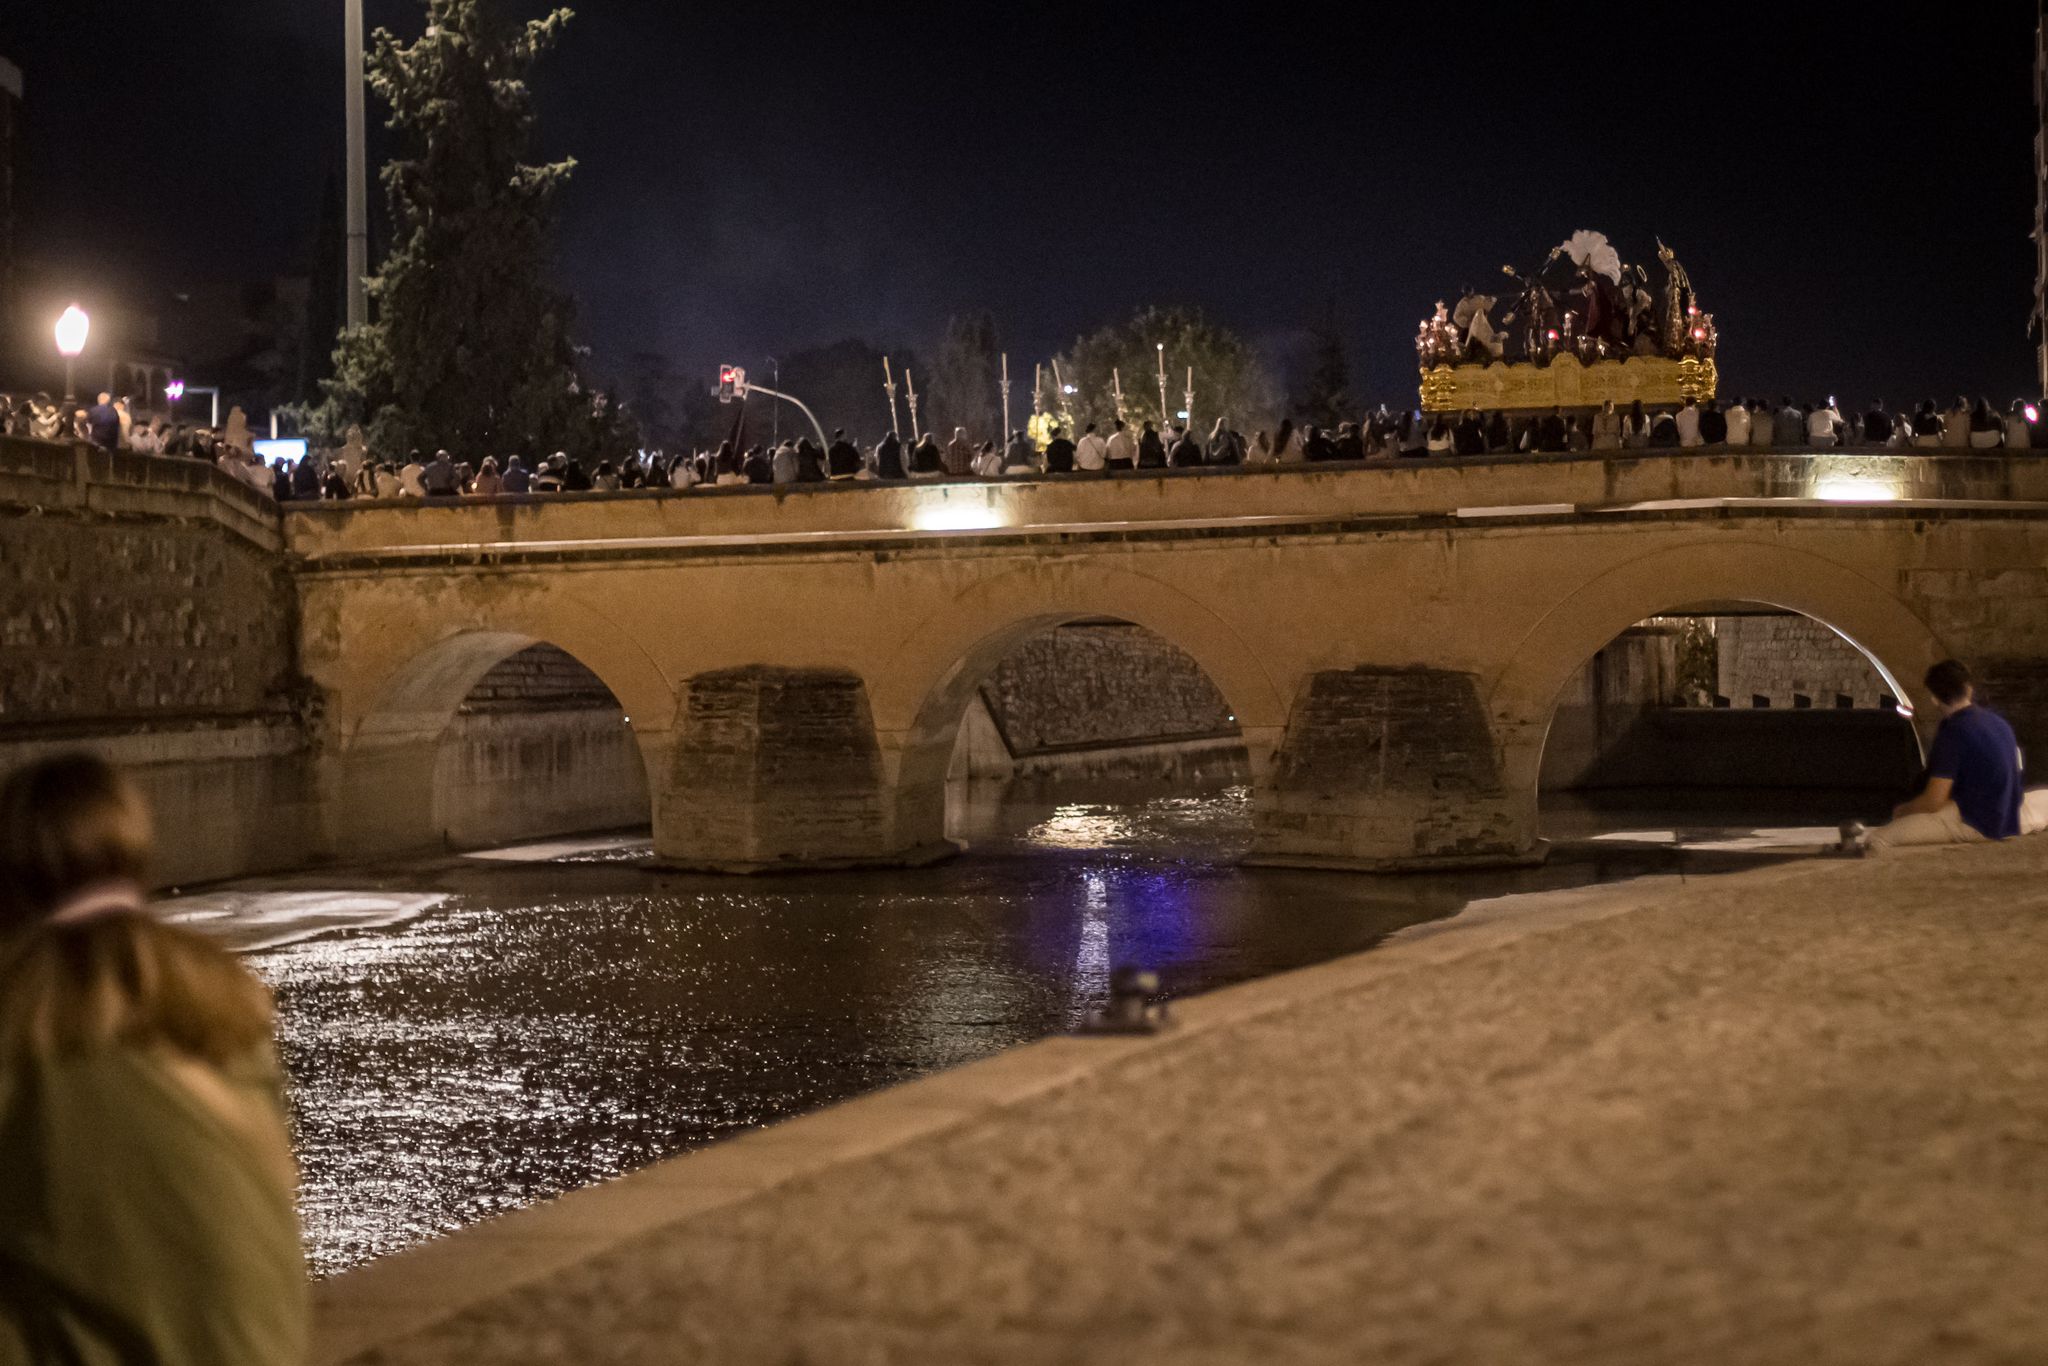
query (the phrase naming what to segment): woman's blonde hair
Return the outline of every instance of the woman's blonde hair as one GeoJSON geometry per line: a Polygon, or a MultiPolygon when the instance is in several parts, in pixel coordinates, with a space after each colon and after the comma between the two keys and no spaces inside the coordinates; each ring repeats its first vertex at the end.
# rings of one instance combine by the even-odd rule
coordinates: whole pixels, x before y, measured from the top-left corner
{"type": "Polygon", "coordinates": [[[47,1056],[113,1047],[166,1047],[206,1062],[225,1063],[271,1040],[273,1015],[269,991],[225,950],[198,934],[162,923],[144,911],[101,913],[72,923],[50,919],[71,897],[112,883],[145,887],[153,842],[148,808],[134,786],[102,760],[83,753],[33,763],[0,782],[0,1059],[47,1056]]]}

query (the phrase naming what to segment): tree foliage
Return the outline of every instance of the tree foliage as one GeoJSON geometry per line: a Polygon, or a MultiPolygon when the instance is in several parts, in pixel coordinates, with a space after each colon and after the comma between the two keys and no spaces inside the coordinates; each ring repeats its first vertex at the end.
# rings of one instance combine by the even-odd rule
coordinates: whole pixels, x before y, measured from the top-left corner
{"type": "MultiPolygon", "coordinates": [[[[937,431],[942,440],[949,439],[954,427],[962,427],[975,442],[1001,439],[1001,409],[999,383],[1001,360],[1000,340],[992,314],[985,312],[952,317],[932,363],[929,429],[937,431]]],[[[1018,427],[1029,410],[1028,384],[1014,384],[1012,420],[1018,427]]]]}
{"type": "Polygon", "coordinates": [[[1112,387],[1113,371],[1120,376],[1127,422],[1176,422],[1190,366],[1195,394],[1194,423],[1205,432],[1219,415],[1236,428],[1247,430],[1269,423],[1277,408],[1277,390],[1270,372],[1249,343],[1228,329],[1207,321],[1197,309],[1153,307],[1141,310],[1127,321],[1108,325],[1078,339],[1058,360],[1065,382],[1079,391],[1070,399],[1075,423],[1106,423],[1118,414],[1112,387]],[[1162,415],[1158,377],[1162,357],[1167,376],[1167,406],[1162,415]]]}
{"type": "Polygon", "coordinates": [[[381,172],[392,222],[392,249],[367,282],[374,320],[342,335],[318,424],[331,433],[359,421],[378,451],[442,447],[470,456],[518,449],[593,454],[631,441],[623,410],[581,384],[570,334],[573,306],[547,282],[556,200],[574,168],[574,161],[534,162],[535,120],[527,77],[570,20],[567,8],[525,23],[504,20],[489,0],[427,0],[424,36],[409,44],[379,28],[365,60],[370,89],[388,104],[398,152],[381,172]]]}
{"type": "Polygon", "coordinates": [[[1308,362],[1301,390],[1293,405],[1295,415],[1305,422],[1327,430],[1353,416],[1354,403],[1349,391],[1349,365],[1344,343],[1332,316],[1326,315],[1309,333],[1308,362]]]}

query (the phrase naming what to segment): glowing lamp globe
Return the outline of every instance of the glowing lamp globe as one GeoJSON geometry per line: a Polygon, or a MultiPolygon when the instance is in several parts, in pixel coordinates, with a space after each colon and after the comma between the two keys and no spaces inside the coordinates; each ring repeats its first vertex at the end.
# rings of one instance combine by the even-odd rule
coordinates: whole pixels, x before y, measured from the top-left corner
{"type": "Polygon", "coordinates": [[[165,391],[167,399],[174,404],[181,399],[185,391],[185,382],[181,380],[171,380],[166,384],[165,391]]]}
{"type": "Polygon", "coordinates": [[[88,315],[75,303],[66,308],[55,325],[55,337],[59,353],[68,358],[74,358],[82,352],[88,335],[90,323],[88,315]]]}

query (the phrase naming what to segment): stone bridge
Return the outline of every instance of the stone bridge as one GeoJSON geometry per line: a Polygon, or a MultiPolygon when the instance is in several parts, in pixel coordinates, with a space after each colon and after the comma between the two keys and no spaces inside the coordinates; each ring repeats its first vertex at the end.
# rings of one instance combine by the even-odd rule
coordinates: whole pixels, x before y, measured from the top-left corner
{"type": "Polygon", "coordinates": [[[1637,620],[1689,607],[1759,602],[1817,617],[1863,649],[1927,724],[1922,670],[1948,654],[1971,661],[2023,734],[2048,738],[2048,460],[1782,452],[1484,460],[1017,483],[604,494],[442,505],[345,502],[289,511],[282,521],[299,607],[299,666],[320,701],[316,745],[330,847],[350,852],[412,848],[432,837],[434,743],[469,690],[496,662],[537,641],[564,648],[600,677],[624,707],[647,769],[658,854],[679,865],[734,869],[914,862],[945,853],[944,782],[956,732],[978,680],[1027,635],[1075,617],[1115,617],[1147,627],[1197,659],[1229,703],[1251,759],[1258,860],[1375,869],[1511,861],[1535,855],[1537,774],[1558,693],[1593,653],[1637,620]]]}

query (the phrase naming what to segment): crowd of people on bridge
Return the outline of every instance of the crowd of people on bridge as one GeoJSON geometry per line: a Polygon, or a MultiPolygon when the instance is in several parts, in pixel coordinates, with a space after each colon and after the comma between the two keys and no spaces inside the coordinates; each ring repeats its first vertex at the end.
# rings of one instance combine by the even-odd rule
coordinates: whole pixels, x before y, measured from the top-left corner
{"type": "Polygon", "coordinates": [[[893,431],[868,446],[836,431],[823,449],[809,439],[681,452],[640,451],[588,464],[564,452],[541,456],[410,451],[402,460],[376,457],[355,442],[292,462],[257,460],[238,409],[222,431],[138,416],[127,401],[102,393],[64,426],[45,397],[0,401],[0,424],[8,435],[83,439],[103,448],[205,460],[280,502],[355,499],[443,499],[656,489],[680,490],[821,483],[1031,479],[1432,458],[1645,450],[1861,448],[1900,451],[2048,450],[2036,408],[2020,399],[2000,410],[1981,397],[1892,409],[1879,402],[1858,413],[1834,402],[1730,398],[1527,413],[1377,409],[1328,429],[1287,419],[1247,436],[1220,417],[1203,433],[1178,423],[1161,430],[1151,421],[1051,425],[1042,444],[1018,430],[999,445],[956,427],[948,440],[926,431],[907,442],[893,431]]]}

